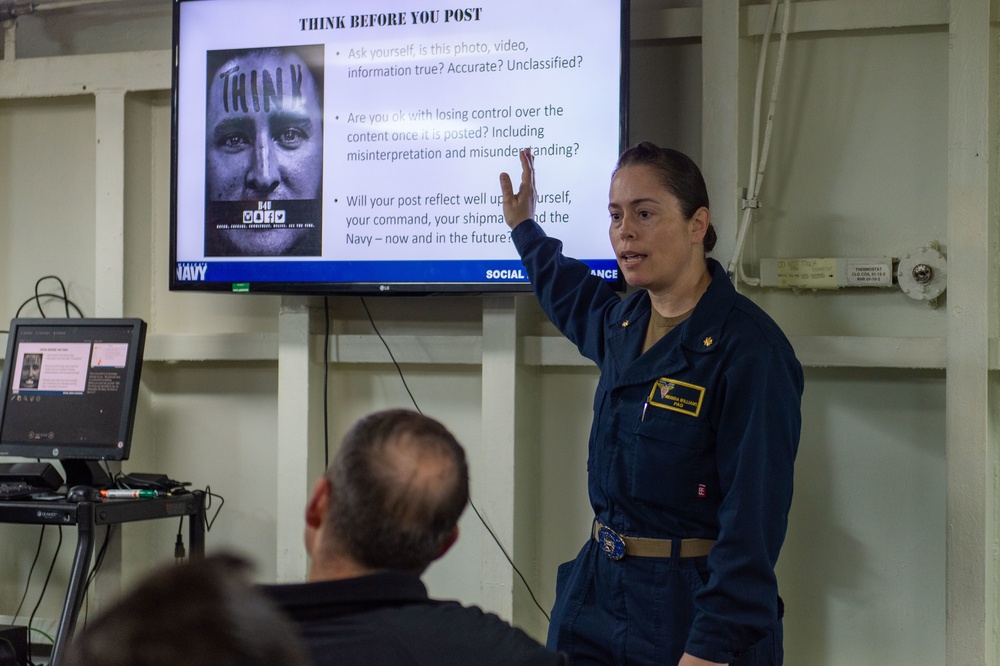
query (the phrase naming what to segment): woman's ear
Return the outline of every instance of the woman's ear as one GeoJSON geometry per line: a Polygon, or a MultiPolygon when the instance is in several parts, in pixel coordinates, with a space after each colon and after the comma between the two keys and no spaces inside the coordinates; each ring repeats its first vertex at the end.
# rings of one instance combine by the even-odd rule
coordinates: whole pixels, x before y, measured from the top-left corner
{"type": "Polygon", "coordinates": [[[699,244],[703,243],[706,234],[709,228],[711,221],[711,214],[707,207],[703,206],[696,210],[694,214],[689,220],[690,226],[692,244],[699,244]]]}

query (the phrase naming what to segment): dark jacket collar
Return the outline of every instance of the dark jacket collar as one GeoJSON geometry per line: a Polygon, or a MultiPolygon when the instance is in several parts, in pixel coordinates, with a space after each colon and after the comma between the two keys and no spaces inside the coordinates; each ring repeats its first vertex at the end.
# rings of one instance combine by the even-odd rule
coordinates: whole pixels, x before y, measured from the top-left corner
{"type": "Polygon", "coordinates": [[[338,580],[261,586],[262,590],[285,609],[292,609],[297,606],[309,606],[317,604],[344,604],[350,606],[355,604],[424,602],[428,600],[427,589],[418,577],[407,573],[391,571],[386,571],[358,577],[338,580]]]}
{"type": "Polygon", "coordinates": [[[733,305],[736,293],[722,265],[714,259],[708,258],[707,265],[711,278],[711,282],[689,318],[678,327],[679,342],[670,343],[662,349],[663,354],[653,366],[645,360],[638,362],[652,307],[648,293],[644,290],[637,292],[628,299],[621,310],[622,316],[608,323],[609,329],[607,333],[611,352],[624,372],[617,378],[608,377],[614,384],[622,384],[647,381],[649,374],[675,371],[687,365],[687,353],[703,354],[715,352],[722,338],[725,320],[733,305]]]}

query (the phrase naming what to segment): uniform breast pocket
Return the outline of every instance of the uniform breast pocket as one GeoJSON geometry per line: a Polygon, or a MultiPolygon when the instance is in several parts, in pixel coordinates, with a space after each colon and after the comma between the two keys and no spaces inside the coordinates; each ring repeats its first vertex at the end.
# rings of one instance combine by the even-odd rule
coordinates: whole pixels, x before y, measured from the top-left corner
{"type": "Polygon", "coordinates": [[[698,514],[718,497],[718,484],[715,460],[715,441],[710,428],[701,420],[695,417],[652,408],[636,426],[633,439],[634,445],[630,474],[633,496],[651,503],[671,507],[684,513],[698,514]]]}
{"type": "Polygon", "coordinates": [[[602,421],[601,416],[606,408],[607,392],[603,386],[599,384],[596,389],[593,404],[593,408],[594,416],[592,420],[591,429],[588,447],[587,469],[589,473],[595,465],[599,465],[598,456],[598,452],[596,448],[597,443],[603,435],[602,430],[602,421]]]}

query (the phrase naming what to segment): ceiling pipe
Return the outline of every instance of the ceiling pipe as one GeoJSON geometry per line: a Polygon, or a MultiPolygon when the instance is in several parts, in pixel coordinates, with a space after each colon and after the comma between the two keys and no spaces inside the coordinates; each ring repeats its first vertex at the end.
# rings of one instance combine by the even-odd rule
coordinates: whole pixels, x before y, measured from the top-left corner
{"type": "Polygon", "coordinates": [[[38,11],[43,11],[63,9],[86,5],[103,4],[108,4],[122,1],[120,0],[59,0],[52,2],[35,2],[38,11]]]}
{"type": "Polygon", "coordinates": [[[34,14],[35,12],[65,9],[80,6],[100,4],[108,4],[114,2],[118,2],[122,0],[57,0],[53,2],[0,2],[0,22],[12,20],[20,16],[34,14]]]}
{"type": "Polygon", "coordinates": [[[34,13],[38,7],[37,3],[33,2],[21,2],[19,3],[8,3],[0,4],[0,22],[4,22],[13,20],[20,16],[34,13]]]}

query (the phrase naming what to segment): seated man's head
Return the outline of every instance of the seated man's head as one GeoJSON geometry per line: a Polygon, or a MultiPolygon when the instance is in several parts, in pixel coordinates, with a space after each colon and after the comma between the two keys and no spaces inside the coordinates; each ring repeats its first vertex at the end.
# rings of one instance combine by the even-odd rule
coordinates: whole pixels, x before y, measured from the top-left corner
{"type": "Polygon", "coordinates": [[[296,49],[290,47],[227,52],[218,52],[226,56],[218,67],[212,66],[209,72],[206,139],[206,195],[210,201],[312,199],[319,196],[322,178],[322,81],[296,49]]]}
{"type": "Polygon", "coordinates": [[[469,499],[468,469],[464,451],[452,434],[438,421],[412,411],[399,409],[375,413],[362,419],[347,433],[333,462],[317,484],[306,512],[307,547],[313,560],[312,579],[323,578],[325,565],[332,561],[350,561],[360,571],[397,570],[419,574],[453,544],[458,532],[457,522],[469,499]]]}
{"type": "Polygon", "coordinates": [[[233,555],[219,554],[178,566],[171,564],[154,571],[87,625],[73,640],[63,666],[178,666],[271,666],[275,664],[303,666],[307,663],[295,631],[270,601],[251,585],[249,562],[233,555]]]}

